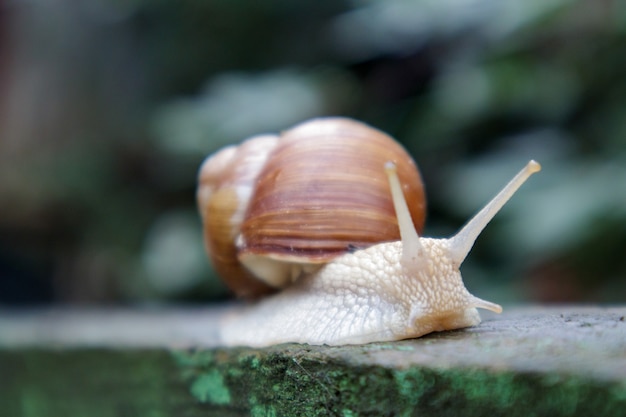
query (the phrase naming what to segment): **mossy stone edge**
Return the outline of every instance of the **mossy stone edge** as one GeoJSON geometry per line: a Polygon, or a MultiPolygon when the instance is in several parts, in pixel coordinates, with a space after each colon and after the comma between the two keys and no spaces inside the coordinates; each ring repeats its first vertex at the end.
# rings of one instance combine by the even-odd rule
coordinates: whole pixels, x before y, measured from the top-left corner
{"type": "MultiPolygon", "coordinates": [[[[111,349],[77,348],[0,350],[0,408],[6,417],[85,416],[246,416],[457,416],[505,415],[510,416],[554,416],[623,415],[626,408],[626,382],[555,373],[525,372],[478,367],[379,366],[344,355],[346,348],[315,347],[303,345],[283,345],[265,349],[111,349]]],[[[367,349],[403,350],[405,346],[401,343],[353,347],[367,357],[367,349]]]]}

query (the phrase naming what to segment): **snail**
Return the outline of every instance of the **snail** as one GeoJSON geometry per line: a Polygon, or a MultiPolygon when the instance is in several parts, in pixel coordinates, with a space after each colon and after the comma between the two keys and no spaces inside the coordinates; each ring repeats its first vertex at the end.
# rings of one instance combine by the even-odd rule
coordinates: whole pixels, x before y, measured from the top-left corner
{"type": "Polygon", "coordinates": [[[532,160],[480,211],[453,237],[446,239],[420,237],[425,217],[425,198],[420,175],[413,160],[397,142],[382,132],[357,121],[341,118],[323,118],[305,122],[277,136],[258,136],[247,140],[237,147],[230,146],[207,158],[200,169],[197,199],[204,227],[206,247],[216,269],[236,293],[242,296],[263,298],[224,319],[219,327],[221,345],[265,346],[289,342],[332,345],[359,344],[419,337],[432,332],[470,327],[480,323],[478,308],[501,312],[501,306],[473,296],[464,286],[459,269],[481,231],[529,176],[540,170],[540,165],[532,160]],[[337,186],[334,181],[347,181],[337,186]]]}

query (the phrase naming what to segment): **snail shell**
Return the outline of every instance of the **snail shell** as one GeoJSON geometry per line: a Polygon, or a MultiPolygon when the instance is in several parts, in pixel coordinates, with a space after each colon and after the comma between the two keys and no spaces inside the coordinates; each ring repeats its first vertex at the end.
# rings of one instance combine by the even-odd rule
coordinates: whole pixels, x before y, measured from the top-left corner
{"type": "Polygon", "coordinates": [[[267,135],[250,138],[238,146],[229,146],[208,157],[200,169],[197,199],[203,223],[206,247],[216,271],[238,296],[257,297],[288,285],[304,273],[310,273],[342,254],[379,243],[400,240],[400,235],[387,178],[381,167],[388,161],[395,163],[415,229],[420,233],[424,225],[426,204],[422,181],[415,163],[402,146],[383,132],[356,121],[343,118],[323,118],[305,122],[277,136],[267,135]]]}

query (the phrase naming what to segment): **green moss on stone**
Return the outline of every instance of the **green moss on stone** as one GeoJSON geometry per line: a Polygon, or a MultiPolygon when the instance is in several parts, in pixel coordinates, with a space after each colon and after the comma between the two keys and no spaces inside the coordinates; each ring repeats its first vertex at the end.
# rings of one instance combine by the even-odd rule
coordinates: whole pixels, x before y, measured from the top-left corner
{"type": "Polygon", "coordinates": [[[367,359],[371,352],[382,349],[392,357],[406,347],[388,344],[384,346],[320,347],[286,345],[263,349],[151,350],[125,349],[42,349],[0,350],[0,414],[4,417],[22,416],[31,417],[68,416],[113,417],[130,415],[195,417],[200,416],[252,416],[256,417],[305,416],[468,416],[501,415],[514,416],[621,416],[626,408],[626,383],[622,381],[595,379],[582,374],[570,375],[552,372],[530,372],[469,367],[441,367],[422,365],[381,365],[367,359]]]}
{"type": "Polygon", "coordinates": [[[250,416],[253,417],[278,417],[279,415],[277,414],[275,408],[270,405],[260,405],[256,404],[258,405],[253,405],[251,408],[250,416]]]}
{"type": "Polygon", "coordinates": [[[216,369],[199,376],[191,385],[191,393],[202,402],[207,402],[219,405],[229,404],[231,400],[230,393],[228,389],[225,385],[221,374],[216,369]]]}
{"type": "Polygon", "coordinates": [[[415,416],[419,415],[456,416],[461,412],[466,416],[501,415],[513,416],[544,415],[557,416],[620,415],[626,405],[623,385],[563,375],[542,375],[530,372],[494,371],[472,368],[436,368],[414,367],[402,369],[353,363],[323,354],[333,352],[333,348],[298,347],[294,345],[261,350],[239,349],[217,351],[214,362],[200,361],[201,366],[195,366],[187,359],[179,362],[215,379],[216,369],[231,396],[231,407],[253,416],[290,416],[296,409],[299,416],[415,416]]]}

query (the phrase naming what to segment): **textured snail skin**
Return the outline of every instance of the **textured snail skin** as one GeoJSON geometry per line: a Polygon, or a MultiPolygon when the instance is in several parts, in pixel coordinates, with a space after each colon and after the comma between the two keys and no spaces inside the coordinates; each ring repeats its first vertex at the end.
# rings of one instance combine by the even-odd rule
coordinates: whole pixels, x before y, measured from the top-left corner
{"type": "Polygon", "coordinates": [[[358,344],[418,337],[431,332],[469,327],[481,323],[477,307],[500,313],[502,309],[499,305],[479,299],[468,292],[463,283],[459,269],[481,231],[530,175],[540,170],[540,165],[532,160],[501,191],[454,236],[448,239],[420,238],[413,227],[394,166],[386,167],[402,240],[397,242],[382,243],[363,250],[341,256],[314,273],[303,277],[293,285],[247,309],[226,319],[221,324],[221,343],[225,345],[264,346],[288,342],[335,345],[358,344]]]}
{"type": "Polygon", "coordinates": [[[421,242],[428,255],[425,261],[426,268],[414,271],[401,264],[402,242],[381,244],[338,258],[321,269],[317,274],[307,276],[280,293],[264,300],[222,324],[221,342],[226,345],[263,346],[287,342],[335,345],[389,341],[417,337],[431,332],[472,326],[481,322],[476,308],[477,300],[464,287],[458,267],[442,254],[447,251],[446,241],[422,238],[421,242]]]}

